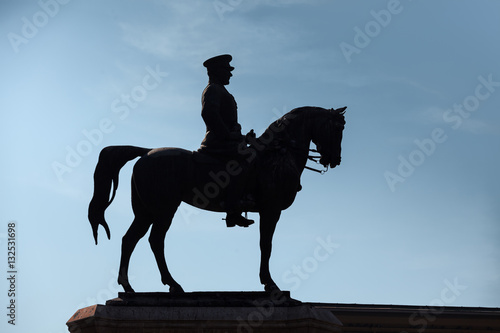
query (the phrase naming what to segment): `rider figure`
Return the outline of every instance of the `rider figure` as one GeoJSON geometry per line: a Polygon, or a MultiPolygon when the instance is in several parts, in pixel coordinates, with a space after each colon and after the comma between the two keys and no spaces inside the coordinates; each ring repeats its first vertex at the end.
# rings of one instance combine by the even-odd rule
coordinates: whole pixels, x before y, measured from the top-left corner
{"type": "MultiPolygon", "coordinates": [[[[229,63],[232,59],[231,55],[225,54],[208,59],[203,64],[207,69],[207,73],[209,77],[209,82],[202,95],[202,109],[201,114],[206,126],[206,133],[201,145],[200,151],[225,157],[230,157],[238,159],[238,147],[244,143],[245,138],[241,132],[241,126],[238,122],[237,113],[237,105],[233,96],[226,90],[225,85],[229,85],[229,80],[232,75],[231,72],[234,68],[229,63]]],[[[243,195],[245,183],[244,182],[244,175],[232,176],[226,190],[225,197],[224,208],[227,212],[226,221],[227,226],[231,227],[236,225],[246,227],[254,222],[241,216],[242,212],[240,201],[243,195]]]]}

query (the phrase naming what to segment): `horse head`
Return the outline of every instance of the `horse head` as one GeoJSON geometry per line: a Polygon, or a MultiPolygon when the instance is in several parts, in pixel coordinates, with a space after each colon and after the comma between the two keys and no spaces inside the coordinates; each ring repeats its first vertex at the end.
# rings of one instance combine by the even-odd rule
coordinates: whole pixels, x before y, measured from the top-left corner
{"type": "Polygon", "coordinates": [[[333,168],[341,164],[341,144],[343,131],[345,124],[344,114],[347,107],[342,107],[344,108],[326,110],[325,116],[318,120],[314,129],[312,141],[316,144],[316,149],[321,156],[319,162],[324,166],[333,168]]]}

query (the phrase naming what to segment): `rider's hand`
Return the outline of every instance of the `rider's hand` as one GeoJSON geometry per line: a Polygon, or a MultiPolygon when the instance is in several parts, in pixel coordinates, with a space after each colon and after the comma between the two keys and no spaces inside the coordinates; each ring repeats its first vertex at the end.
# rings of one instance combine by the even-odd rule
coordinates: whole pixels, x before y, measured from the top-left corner
{"type": "Polygon", "coordinates": [[[233,132],[229,134],[229,139],[231,140],[235,140],[240,141],[244,140],[245,137],[240,133],[234,132],[233,132]]]}
{"type": "Polygon", "coordinates": [[[256,138],[256,135],[253,129],[245,135],[245,141],[248,143],[252,140],[256,138]]]}

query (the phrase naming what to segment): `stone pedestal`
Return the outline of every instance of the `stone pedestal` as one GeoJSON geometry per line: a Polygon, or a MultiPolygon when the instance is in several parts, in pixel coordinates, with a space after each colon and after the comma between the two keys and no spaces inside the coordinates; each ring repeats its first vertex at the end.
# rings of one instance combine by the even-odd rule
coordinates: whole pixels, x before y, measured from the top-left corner
{"type": "Polygon", "coordinates": [[[302,332],[306,333],[327,332],[340,332],[341,323],[330,311],[319,309],[305,303],[290,298],[289,292],[278,292],[274,293],[260,292],[194,292],[180,295],[172,295],[168,293],[119,293],[118,298],[107,301],[105,305],[95,305],[78,310],[67,323],[70,332],[81,333],[171,333],[205,332],[215,333],[238,332],[244,333],[251,332],[259,333],[276,332],[302,332]]]}

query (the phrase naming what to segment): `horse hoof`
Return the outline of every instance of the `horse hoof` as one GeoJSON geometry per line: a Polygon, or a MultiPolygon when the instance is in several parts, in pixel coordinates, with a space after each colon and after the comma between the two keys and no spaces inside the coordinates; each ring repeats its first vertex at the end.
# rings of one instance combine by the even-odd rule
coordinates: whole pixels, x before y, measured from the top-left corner
{"type": "Polygon", "coordinates": [[[122,286],[125,292],[128,293],[135,293],[135,291],[130,285],[128,286],[122,286]]]}
{"type": "Polygon", "coordinates": [[[279,287],[274,283],[270,284],[268,284],[264,285],[264,288],[266,292],[272,292],[281,291],[279,287]]]}
{"type": "Polygon", "coordinates": [[[180,285],[176,285],[178,286],[170,286],[169,291],[172,294],[181,294],[185,293],[183,289],[180,285]]]}

